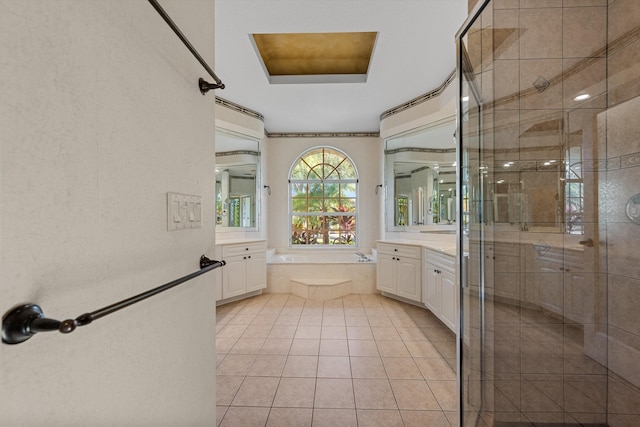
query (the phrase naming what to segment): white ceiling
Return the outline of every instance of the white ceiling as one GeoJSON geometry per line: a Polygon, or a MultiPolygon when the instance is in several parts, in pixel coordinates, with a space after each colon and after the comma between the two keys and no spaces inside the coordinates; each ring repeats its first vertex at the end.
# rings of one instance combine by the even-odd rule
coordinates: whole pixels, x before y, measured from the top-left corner
{"type": "Polygon", "coordinates": [[[223,90],[216,90],[216,95],[260,113],[265,116],[265,128],[269,133],[292,132],[378,132],[380,113],[439,87],[455,67],[455,34],[466,18],[467,0],[216,0],[215,71],[227,87],[223,90]],[[375,31],[379,33],[369,68],[367,83],[311,84],[270,84],[249,36],[254,33],[321,32],[347,32],[351,31],[375,31]]]}

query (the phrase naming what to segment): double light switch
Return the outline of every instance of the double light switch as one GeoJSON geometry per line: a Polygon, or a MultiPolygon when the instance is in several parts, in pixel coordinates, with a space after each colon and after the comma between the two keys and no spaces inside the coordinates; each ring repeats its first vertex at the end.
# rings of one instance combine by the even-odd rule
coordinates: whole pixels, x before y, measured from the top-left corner
{"type": "Polygon", "coordinates": [[[168,210],[167,221],[168,231],[195,228],[201,228],[202,224],[202,205],[201,196],[196,196],[167,192],[167,199],[168,210]]]}

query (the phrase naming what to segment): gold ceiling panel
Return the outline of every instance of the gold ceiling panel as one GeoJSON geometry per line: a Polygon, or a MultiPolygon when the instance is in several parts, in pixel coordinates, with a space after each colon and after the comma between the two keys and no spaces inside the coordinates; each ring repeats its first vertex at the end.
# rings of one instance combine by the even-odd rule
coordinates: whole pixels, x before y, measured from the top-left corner
{"type": "Polygon", "coordinates": [[[376,32],[345,32],[341,33],[292,33],[270,34],[253,34],[254,41],[269,75],[274,76],[342,75],[363,75],[367,73],[377,34],[376,32]]]}

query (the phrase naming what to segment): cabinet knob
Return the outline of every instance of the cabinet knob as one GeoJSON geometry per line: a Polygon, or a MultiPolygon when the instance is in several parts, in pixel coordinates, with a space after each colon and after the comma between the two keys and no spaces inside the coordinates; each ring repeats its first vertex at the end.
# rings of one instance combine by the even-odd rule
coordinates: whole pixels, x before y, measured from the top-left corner
{"type": "Polygon", "coordinates": [[[249,259],[252,257],[250,256],[246,257],[249,259]]]}
{"type": "Polygon", "coordinates": [[[393,248],[395,249],[393,250],[397,252],[399,250],[397,248],[393,248]]]}
{"type": "Polygon", "coordinates": [[[400,258],[396,258],[397,261],[400,261],[400,258]]]}
{"type": "Polygon", "coordinates": [[[248,251],[250,249],[248,247],[244,249],[248,251]]]}

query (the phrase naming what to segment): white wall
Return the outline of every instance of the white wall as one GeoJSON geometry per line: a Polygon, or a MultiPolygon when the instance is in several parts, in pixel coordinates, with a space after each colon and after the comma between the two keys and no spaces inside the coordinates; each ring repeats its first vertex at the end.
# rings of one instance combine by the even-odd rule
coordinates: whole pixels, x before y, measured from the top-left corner
{"type": "MultiPolygon", "coordinates": [[[[1,221],[0,311],[5,312],[17,303],[33,302],[42,306],[47,316],[62,319],[92,311],[196,270],[199,256],[211,250],[214,237],[214,96],[201,96],[196,81],[207,74],[146,0],[110,1],[40,0],[18,1],[0,0],[0,37],[1,221]],[[203,225],[201,229],[167,232],[166,193],[170,191],[203,196],[203,225]]],[[[44,332],[19,345],[0,345],[0,425],[5,426],[200,426],[215,423],[215,305],[213,275],[205,275],[170,291],[99,320],[68,335],[44,332]]],[[[214,53],[214,0],[164,0],[160,2],[211,66],[214,53]]]]}
{"type": "Polygon", "coordinates": [[[375,187],[383,182],[382,171],[382,140],[376,137],[360,138],[356,137],[342,138],[268,138],[264,146],[269,160],[267,168],[272,195],[267,197],[269,201],[267,213],[268,246],[282,250],[289,247],[290,227],[288,208],[288,174],[292,165],[302,153],[313,147],[322,146],[331,146],[342,150],[353,160],[359,174],[358,239],[360,249],[366,252],[375,247],[375,240],[381,239],[382,208],[383,190],[375,195],[375,187]]]}

